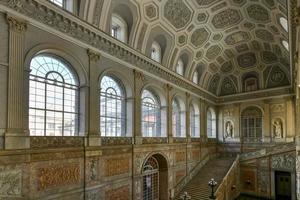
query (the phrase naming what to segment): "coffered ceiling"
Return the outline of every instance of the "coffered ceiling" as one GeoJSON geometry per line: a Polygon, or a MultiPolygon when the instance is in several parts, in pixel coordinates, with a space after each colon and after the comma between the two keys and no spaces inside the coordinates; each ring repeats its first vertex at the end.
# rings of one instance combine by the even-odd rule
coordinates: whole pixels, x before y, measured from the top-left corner
{"type": "Polygon", "coordinates": [[[219,96],[229,95],[243,92],[243,80],[247,77],[258,77],[259,90],[290,85],[291,81],[290,68],[289,31],[288,18],[288,6],[286,0],[104,0],[90,1],[86,0],[81,3],[81,16],[104,31],[108,31],[109,18],[118,4],[126,4],[128,8],[127,12],[132,12],[133,20],[130,45],[146,54],[147,43],[152,34],[159,34],[152,30],[163,30],[162,34],[171,38],[171,49],[163,55],[168,57],[164,66],[173,69],[179,57],[185,52],[189,55],[190,62],[186,63],[185,77],[190,80],[195,69],[201,74],[199,85],[211,92],[219,96]]]}

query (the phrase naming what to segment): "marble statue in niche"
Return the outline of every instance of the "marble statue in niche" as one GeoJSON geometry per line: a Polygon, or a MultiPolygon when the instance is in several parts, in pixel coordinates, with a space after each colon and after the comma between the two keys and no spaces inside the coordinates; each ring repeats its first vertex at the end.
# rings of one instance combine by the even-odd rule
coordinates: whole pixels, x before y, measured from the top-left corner
{"type": "Polygon", "coordinates": [[[227,121],[225,125],[225,138],[232,138],[233,136],[233,125],[231,121],[227,121]]]}
{"type": "Polygon", "coordinates": [[[282,134],[283,130],[282,132],[282,123],[281,119],[276,119],[275,121],[274,119],[273,126],[273,134],[274,138],[282,138],[283,135],[282,134]]]}

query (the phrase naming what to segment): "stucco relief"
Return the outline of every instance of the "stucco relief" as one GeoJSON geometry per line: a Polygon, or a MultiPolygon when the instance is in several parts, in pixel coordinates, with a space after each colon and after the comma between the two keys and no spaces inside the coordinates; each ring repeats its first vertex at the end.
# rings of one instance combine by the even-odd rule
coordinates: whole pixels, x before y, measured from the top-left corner
{"type": "Polygon", "coordinates": [[[175,28],[179,29],[185,27],[190,20],[192,15],[192,13],[188,6],[186,5],[184,1],[180,0],[168,0],[165,5],[164,8],[164,16],[175,28]]]}
{"type": "Polygon", "coordinates": [[[288,154],[281,154],[272,156],[271,161],[272,170],[273,169],[281,169],[294,170],[295,168],[295,157],[294,153],[290,153],[288,154]]]}
{"type": "Polygon", "coordinates": [[[21,196],[22,180],[22,173],[21,169],[4,169],[4,170],[0,172],[0,200],[1,198],[2,197],[17,197],[21,196]]]}

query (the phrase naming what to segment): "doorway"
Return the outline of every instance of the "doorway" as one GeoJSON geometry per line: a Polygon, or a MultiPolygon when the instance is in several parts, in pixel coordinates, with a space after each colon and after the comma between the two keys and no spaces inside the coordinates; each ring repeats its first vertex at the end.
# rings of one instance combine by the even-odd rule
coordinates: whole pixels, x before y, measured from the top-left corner
{"type": "Polygon", "coordinates": [[[147,159],[143,166],[142,172],[143,178],[143,200],[167,200],[168,198],[168,177],[167,162],[165,158],[161,155],[160,154],[157,154],[153,155],[147,159]]]}
{"type": "Polygon", "coordinates": [[[291,173],[289,172],[276,171],[275,174],[275,192],[276,200],[291,200],[292,198],[292,192],[291,177],[291,173]]]}

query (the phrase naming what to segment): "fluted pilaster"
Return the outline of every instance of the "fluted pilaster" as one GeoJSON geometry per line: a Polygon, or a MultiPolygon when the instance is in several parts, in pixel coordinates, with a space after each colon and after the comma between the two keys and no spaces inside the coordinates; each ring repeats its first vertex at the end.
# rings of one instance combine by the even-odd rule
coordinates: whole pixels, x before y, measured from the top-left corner
{"type": "Polygon", "coordinates": [[[15,18],[11,16],[7,16],[7,21],[9,25],[9,60],[8,83],[8,96],[7,129],[5,139],[5,149],[14,149],[27,148],[29,144],[28,132],[24,121],[26,108],[26,104],[27,100],[25,99],[24,90],[25,67],[24,64],[24,44],[25,32],[27,28],[26,23],[15,18]]]}

